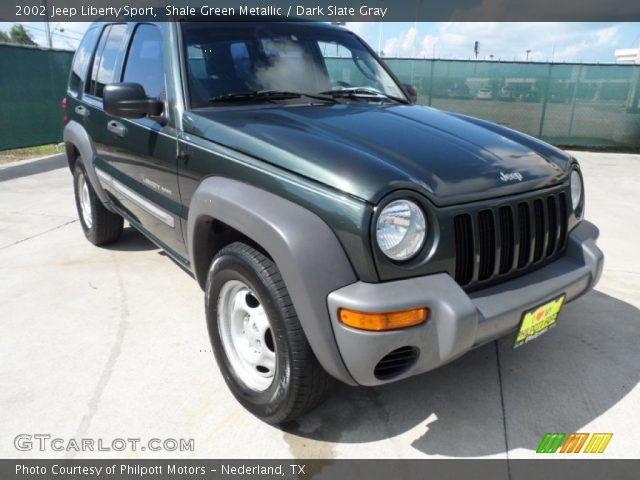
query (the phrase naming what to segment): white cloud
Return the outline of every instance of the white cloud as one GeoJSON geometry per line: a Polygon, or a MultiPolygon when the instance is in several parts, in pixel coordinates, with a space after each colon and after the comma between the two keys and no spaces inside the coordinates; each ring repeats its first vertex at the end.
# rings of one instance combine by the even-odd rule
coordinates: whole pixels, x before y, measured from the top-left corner
{"type": "Polygon", "coordinates": [[[418,31],[414,26],[396,36],[389,39],[384,43],[383,49],[385,56],[402,57],[412,57],[418,53],[418,31]]]}
{"type": "Polygon", "coordinates": [[[347,22],[345,27],[350,30],[363,39],[373,48],[378,51],[381,45],[377,45],[381,39],[382,29],[383,25],[379,22],[347,22]]]}
{"type": "Polygon", "coordinates": [[[614,63],[614,49],[622,47],[619,43],[622,31],[622,24],[555,23],[446,22],[438,24],[435,32],[428,34],[422,33],[413,26],[386,40],[383,49],[387,57],[411,57],[415,54],[419,58],[446,58],[465,59],[474,58],[474,42],[479,41],[479,59],[491,58],[505,60],[525,60],[529,49],[528,59],[534,61],[546,61],[553,60],[557,62],[592,61],[606,59],[614,63]]]}
{"type": "Polygon", "coordinates": [[[373,24],[370,22],[347,22],[345,27],[353,32],[357,35],[362,37],[369,33],[373,24]]]}

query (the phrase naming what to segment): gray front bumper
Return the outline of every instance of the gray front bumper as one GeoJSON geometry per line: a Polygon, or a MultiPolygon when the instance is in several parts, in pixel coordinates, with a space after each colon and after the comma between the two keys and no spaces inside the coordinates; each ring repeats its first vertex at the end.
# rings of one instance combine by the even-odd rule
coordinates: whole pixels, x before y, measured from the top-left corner
{"type": "Polygon", "coordinates": [[[570,234],[565,255],[543,268],[493,287],[467,294],[447,273],[376,284],[357,282],[332,292],[328,297],[328,305],[337,344],[346,368],[358,384],[370,386],[387,383],[428,371],[449,362],[477,346],[514,331],[518,326],[523,312],[565,293],[567,301],[574,300],[594,287],[601,275],[604,258],[596,243],[599,231],[593,224],[583,220],[570,234]],[[407,329],[384,332],[369,332],[348,327],[338,321],[338,310],[342,308],[372,312],[398,311],[417,307],[428,307],[430,311],[429,319],[425,324],[407,329]],[[391,379],[381,380],[374,375],[374,368],[384,356],[396,349],[409,346],[419,349],[419,357],[412,366],[391,379]]]}

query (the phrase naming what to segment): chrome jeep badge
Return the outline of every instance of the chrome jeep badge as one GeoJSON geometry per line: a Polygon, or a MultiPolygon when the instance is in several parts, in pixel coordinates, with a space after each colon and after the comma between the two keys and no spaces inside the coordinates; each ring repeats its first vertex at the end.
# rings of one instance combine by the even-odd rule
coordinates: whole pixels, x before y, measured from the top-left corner
{"type": "Polygon", "coordinates": [[[513,172],[507,173],[501,171],[499,177],[503,182],[516,181],[522,181],[523,177],[521,173],[517,172],[513,172]]]}

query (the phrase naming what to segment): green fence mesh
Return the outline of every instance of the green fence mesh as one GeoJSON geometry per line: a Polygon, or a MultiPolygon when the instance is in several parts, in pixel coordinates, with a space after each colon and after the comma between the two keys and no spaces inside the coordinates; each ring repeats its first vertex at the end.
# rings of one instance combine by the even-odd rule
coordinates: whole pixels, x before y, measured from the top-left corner
{"type": "Polygon", "coordinates": [[[425,105],[487,119],[527,133],[555,144],[585,146],[640,147],[640,66],[634,65],[549,64],[525,62],[515,62],[385,59],[388,65],[402,81],[416,85],[419,93],[419,102],[425,105]]]}
{"type": "Polygon", "coordinates": [[[0,45],[0,107],[3,111],[0,115],[0,150],[55,143],[62,141],[63,117],[60,105],[66,88],[73,52],[44,50],[35,48],[0,45]]]}
{"type": "MultiPolygon", "coordinates": [[[[403,82],[416,85],[421,104],[491,120],[556,144],[594,147],[599,146],[640,148],[640,65],[547,64],[527,62],[385,59],[389,66],[403,82]]],[[[0,104],[4,108],[0,120],[0,150],[58,142],[62,139],[62,114],[59,101],[63,98],[73,53],[0,45],[0,104]]],[[[328,60],[329,68],[356,81],[360,74],[349,59],[337,58],[328,60]]]]}
{"type": "MultiPolygon", "coordinates": [[[[419,103],[425,105],[487,119],[557,144],[596,147],[617,147],[640,148],[640,65],[551,64],[547,63],[405,59],[384,59],[387,64],[403,82],[415,85],[419,94],[419,103]]],[[[362,74],[350,59],[330,58],[327,63],[335,78],[340,78],[351,83],[358,83],[362,74]]]]}

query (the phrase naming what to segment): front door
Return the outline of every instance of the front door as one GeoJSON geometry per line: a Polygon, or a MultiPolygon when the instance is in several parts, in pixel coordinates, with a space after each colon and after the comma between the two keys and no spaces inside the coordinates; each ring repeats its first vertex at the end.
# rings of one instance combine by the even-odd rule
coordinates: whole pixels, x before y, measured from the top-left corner
{"type": "MultiPolygon", "coordinates": [[[[93,128],[98,131],[96,171],[101,182],[115,198],[120,208],[126,212],[130,220],[143,229],[165,248],[181,257],[186,256],[179,215],[180,207],[177,174],[177,136],[175,127],[168,111],[159,118],[145,118],[132,120],[113,117],[103,111],[93,117],[93,128]]],[[[101,78],[101,64],[113,65],[109,83],[126,82],[138,83],[143,86],[148,97],[166,100],[166,61],[163,49],[163,33],[158,25],[140,24],[135,26],[127,25],[127,33],[119,47],[119,52],[129,52],[120,59],[109,62],[109,39],[105,45],[103,58],[98,65],[97,79],[101,78]]],[[[104,81],[97,81],[95,97],[102,97],[99,89],[104,87],[104,81]]],[[[110,72],[102,72],[107,78],[110,72]]]]}

